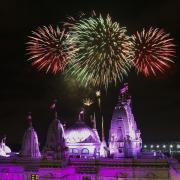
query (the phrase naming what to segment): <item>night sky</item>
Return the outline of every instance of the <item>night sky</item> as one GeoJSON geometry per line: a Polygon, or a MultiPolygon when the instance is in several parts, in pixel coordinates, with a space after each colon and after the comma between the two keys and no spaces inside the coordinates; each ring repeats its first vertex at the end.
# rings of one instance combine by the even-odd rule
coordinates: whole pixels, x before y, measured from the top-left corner
{"type": "MultiPolygon", "coordinates": [[[[180,4],[179,0],[151,0],[147,1],[143,0],[109,1],[71,1],[44,1],[22,0],[18,1],[12,0],[1,1],[0,10],[0,80],[1,84],[0,91],[0,136],[7,134],[7,144],[17,145],[21,144],[22,139],[27,123],[26,118],[27,112],[31,111],[33,118],[33,124],[38,133],[40,144],[43,146],[46,136],[47,129],[49,124],[53,118],[53,113],[48,109],[54,97],[58,99],[58,112],[62,122],[68,122],[68,126],[77,120],[78,113],[82,105],[82,99],[90,95],[94,96],[95,90],[90,91],[77,86],[77,83],[64,81],[63,74],[52,75],[39,72],[31,66],[30,62],[27,62],[27,57],[25,49],[28,35],[39,26],[48,25],[58,25],[70,15],[74,16],[81,12],[89,13],[94,10],[105,15],[109,13],[113,19],[117,21],[122,25],[127,27],[129,34],[146,27],[148,28],[152,26],[162,28],[167,32],[171,33],[171,37],[173,37],[177,46],[177,56],[175,59],[175,63],[170,72],[168,72],[164,78],[156,79],[148,79],[136,74],[135,72],[131,72],[125,82],[129,82],[129,91],[132,96],[132,101],[133,112],[138,125],[142,133],[142,138],[144,142],[155,142],[180,140],[180,83],[179,79],[180,75],[180,65],[179,60],[180,28],[179,24],[180,20],[180,4]]],[[[107,92],[103,91],[102,96],[102,106],[105,118],[105,130],[107,137],[113,108],[116,103],[120,84],[116,88],[110,87],[107,92]]],[[[101,122],[98,120],[98,128],[101,122]]]]}

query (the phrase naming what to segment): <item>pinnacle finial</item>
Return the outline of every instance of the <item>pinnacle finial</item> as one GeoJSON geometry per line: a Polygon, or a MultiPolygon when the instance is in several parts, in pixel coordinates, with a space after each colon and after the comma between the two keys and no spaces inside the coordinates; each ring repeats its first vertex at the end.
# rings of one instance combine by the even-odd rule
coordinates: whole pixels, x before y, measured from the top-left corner
{"type": "Polygon", "coordinates": [[[84,109],[82,107],[80,113],[79,111],[79,116],[78,120],[81,121],[85,120],[84,119],[84,109]]]}
{"type": "Polygon", "coordinates": [[[93,129],[96,129],[96,118],[95,111],[93,117],[91,115],[91,121],[93,124],[93,129]]]}
{"type": "Polygon", "coordinates": [[[56,120],[58,118],[57,111],[57,99],[54,99],[53,102],[50,107],[51,110],[54,110],[54,116],[56,120]]]}
{"type": "Polygon", "coordinates": [[[28,112],[27,119],[29,126],[32,127],[32,113],[30,112],[28,112]]]}
{"type": "Polygon", "coordinates": [[[120,90],[120,94],[118,98],[118,103],[120,104],[125,101],[127,97],[128,87],[128,83],[124,83],[121,89],[120,90]]]}
{"type": "Polygon", "coordinates": [[[6,140],[6,136],[5,134],[1,140],[2,141],[0,142],[5,144],[6,140]]]}

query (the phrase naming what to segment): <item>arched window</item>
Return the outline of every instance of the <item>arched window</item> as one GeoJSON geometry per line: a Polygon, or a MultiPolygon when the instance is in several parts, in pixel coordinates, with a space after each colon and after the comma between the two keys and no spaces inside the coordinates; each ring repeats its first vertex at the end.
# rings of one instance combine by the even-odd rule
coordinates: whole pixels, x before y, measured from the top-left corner
{"type": "Polygon", "coordinates": [[[73,155],[74,154],[78,154],[79,153],[78,149],[74,148],[72,150],[73,155]]]}
{"type": "Polygon", "coordinates": [[[73,149],[71,148],[69,148],[69,153],[73,154],[71,153],[73,153],[73,149]]]}
{"type": "Polygon", "coordinates": [[[87,148],[83,148],[85,149],[82,149],[81,153],[84,154],[89,154],[89,150],[87,148]]]}

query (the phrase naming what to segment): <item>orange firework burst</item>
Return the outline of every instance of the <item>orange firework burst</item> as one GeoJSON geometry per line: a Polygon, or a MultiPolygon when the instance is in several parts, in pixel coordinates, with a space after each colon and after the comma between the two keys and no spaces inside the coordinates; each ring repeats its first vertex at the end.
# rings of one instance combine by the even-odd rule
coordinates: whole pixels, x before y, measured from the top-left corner
{"type": "Polygon", "coordinates": [[[38,70],[44,70],[47,72],[45,73],[50,72],[55,74],[58,72],[62,72],[68,63],[70,56],[68,49],[64,41],[66,39],[67,35],[64,30],[61,31],[57,26],[55,30],[50,24],[48,27],[40,27],[35,31],[33,31],[31,36],[29,36],[29,41],[27,44],[27,49],[28,53],[26,54],[30,55],[29,61],[30,60],[31,60],[33,66],[37,67],[38,70]]]}
{"type": "Polygon", "coordinates": [[[133,59],[133,63],[138,72],[139,72],[145,75],[146,77],[151,76],[157,76],[159,72],[160,73],[164,73],[166,70],[170,68],[171,63],[173,63],[173,57],[175,57],[175,44],[173,43],[173,39],[169,37],[170,35],[171,34],[166,34],[163,29],[153,28],[151,27],[147,32],[144,28],[142,32],[138,32],[132,36],[132,44],[133,42],[132,48],[135,53],[134,54],[133,59]]]}

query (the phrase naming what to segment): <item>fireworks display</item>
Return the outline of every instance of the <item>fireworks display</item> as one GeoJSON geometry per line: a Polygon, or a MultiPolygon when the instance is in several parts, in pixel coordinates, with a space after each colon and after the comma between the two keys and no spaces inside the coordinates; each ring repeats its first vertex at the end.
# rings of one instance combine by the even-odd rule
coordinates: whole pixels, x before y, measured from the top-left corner
{"type": "Polygon", "coordinates": [[[106,16],[98,15],[93,11],[92,15],[87,17],[86,14],[81,13],[80,18],[69,17],[67,21],[63,23],[63,31],[58,27],[54,28],[51,26],[38,27],[36,31],[33,31],[27,43],[27,48],[29,59],[38,70],[42,70],[56,74],[59,72],[65,72],[65,76],[66,80],[73,79],[85,87],[90,87],[99,89],[103,88],[107,89],[111,83],[122,82],[123,78],[127,75],[131,67],[135,68],[137,72],[142,74],[147,77],[159,77],[160,74],[166,73],[173,63],[173,59],[175,56],[175,45],[173,39],[162,29],[155,28],[143,29],[140,33],[138,31],[131,36],[127,35],[126,27],[120,26],[120,24],[112,19],[109,15],[106,16]]]}
{"type": "Polygon", "coordinates": [[[64,30],[60,31],[59,27],[58,26],[55,30],[52,26],[45,27],[44,25],[44,27],[40,27],[35,31],[33,31],[31,36],[29,36],[29,41],[27,44],[27,49],[28,53],[26,54],[30,55],[29,61],[30,60],[32,61],[32,65],[36,67],[39,70],[44,70],[47,72],[55,73],[60,72],[62,72],[66,66],[68,62],[68,59],[71,57],[69,53],[70,52],[68,48],[65,44],[64,41],[66,38],[66,34],[64,30]]]}
{"type": "Polygon", "coordinates": [[[132,40],[133,46],[132,44],[132,49],[134,52],[133,63],[137,71],[141,73],[147,77],[152,76],[156,76],[160,73],[164,73],[166,70],[170,68],[171,63],[173,63],[173,62],[172,58],[175,57],[175,45],[173,42],[173,38],[172,40],[169,36],[171,35],[165,33],[163,29],[153,28],[151,27],[147,32],[144,28],[142,32],[138,32],[132,36],[132,40]]]}
{"type": "Polygon", "coordinates": [[[88,18],[82,18],[78,21],[74,22],[74,24],[69,27],[69,35],[67,39],[67,44],[73,44],[77,51],[75,56],[71,60],[69,68],[67,72],[67,77],[72,76],[79,81],[82,85],[87,86],[91,85],[97,87],[103,86],[107,88],[110,83],[120,81],[123,79],[123,75],[127,75],[130,65],[130,59],[132,59],[131,44],[130,38],[126,34],[126,28],[120,26],[118,22],[113,22],[109,14],[105,19],[101,15],[97,16],[96,15],[88,18]]]}

